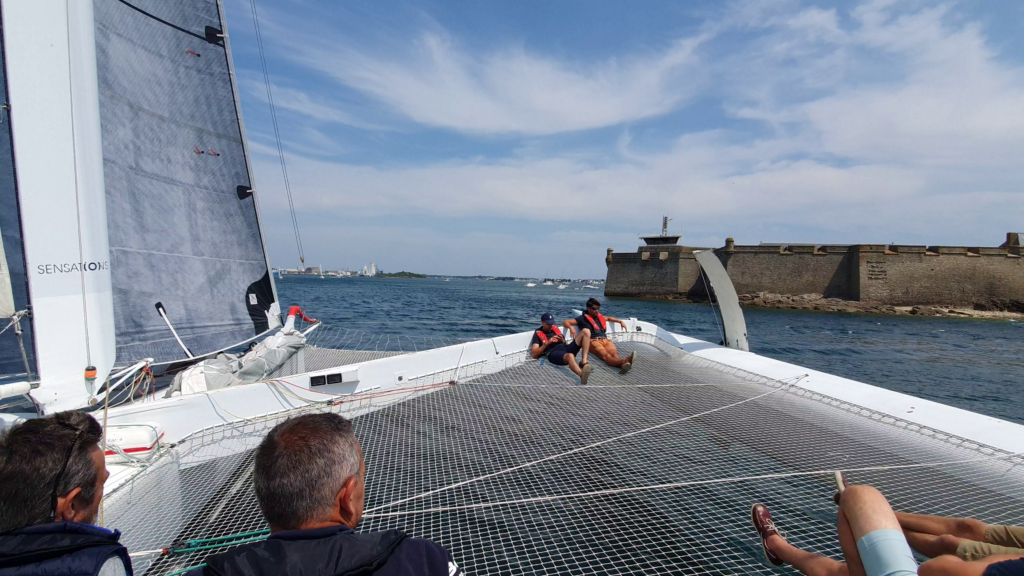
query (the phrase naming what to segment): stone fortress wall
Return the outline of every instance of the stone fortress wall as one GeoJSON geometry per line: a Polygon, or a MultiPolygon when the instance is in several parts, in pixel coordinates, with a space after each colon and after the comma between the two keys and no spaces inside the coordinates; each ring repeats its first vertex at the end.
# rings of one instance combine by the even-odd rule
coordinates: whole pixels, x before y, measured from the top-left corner
{"type": "MultiPolygon", "coordinates": [[[[839,245],[737,245],[729,238],[725,246],[714,250],[725,266],[739,294],[770,293],[788,295],[818,294],[824,297],[896,306],[936,305],[967,306],[994,300],[1024,301],[1024,261],[1021,257],[1021,233],[1008,233],[1006,242],[998,247],[915,246],[876,244],[839,245]]],[[[707,294],[693,252],[704,248],[670,245],[646,245],[631,253],[617,253],[609,248],[606,259],[608,268],[605,295],[615,296],[704,298],[707,294]]]]}

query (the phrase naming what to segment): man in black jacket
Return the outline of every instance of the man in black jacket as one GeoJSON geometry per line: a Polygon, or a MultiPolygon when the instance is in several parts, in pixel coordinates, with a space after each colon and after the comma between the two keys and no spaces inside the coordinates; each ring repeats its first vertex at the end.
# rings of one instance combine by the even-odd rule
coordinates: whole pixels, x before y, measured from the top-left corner
{"type": "Polygon", "coordinates": [[[11,428],[0,439],[0,574],[39,575],[55,576],[85,574],[104,576],[124,576],[133,573],[128,552],[118,541],[120,534],[94,525],[108,474],[103,453],[99,445],[103,431],[95,419],[83,412],[62,412],[48,417],[28,420],[11,428]]]}
{"type": "Polygon", "coordinates": [[[257,449],[253,477],[256,496],[271,533],[266,540],[241,546],[207,558],[204,572],[207,576],[334,575],[351,574],[453,576],[462,573],[445,548],[428,540],[409,537],[397,530],[363,533],[353,531],[363,515],[365,464],[351,422],[333,412],[298,416],[276,425],[257,449]]]}

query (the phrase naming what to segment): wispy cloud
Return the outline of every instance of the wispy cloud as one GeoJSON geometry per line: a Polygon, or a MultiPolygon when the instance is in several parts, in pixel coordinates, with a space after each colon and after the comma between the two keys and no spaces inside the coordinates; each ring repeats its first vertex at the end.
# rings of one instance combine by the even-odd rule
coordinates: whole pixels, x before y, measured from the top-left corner
{"type": "MultiPolygon", "coordinates": [[[[289,111],[317,122],[326,123],[336,123],[369,130],[386,130],[386,126],[372,123],[346,111],[347,106],[340,102],[330,100],[323,94],[312,96],[306,91],[288,87],[272,84],[271,88],[276,109],[289,111]]],[[[247,96],[266,105],[268,101],[266,85],[262,80],[254,77],[244,78],[240,83],[247,96]]]]}
{"type": "MultiPolygon", "coordinates": [[[[448,33],[434,29],[417,35],[398,51],[349,45],[295,51],[297,62],[335,86],[355,90],[413,127],[441,128],[464,138],[468,148],[497,134],[520,143],[514,155],[468,155],[439,162],[395,157],[385,164],[360,164],[326,160],[292,149],[291,172],[299,206],[308,212],[370,218],[404,214],[445,224],[422,236],[441,249],[480,237],[449,222],[498,217],[511,222],[547,222],[578,242],[567,242],[566,253],[601,259],[604,244],[629,249],[636,231],[649,229],[666,212],[686,234],[706,242],[732,235],[740,241],[890,241],[993,244],[1024,218],[1024,66],[1019,55],[997,52],[983,27],[953,3],[866,1],[848,10],[809,7],[796,0],[737,2],[698,31],[655,50],[587,63],[520,47],[496,46],[490,51],[470,52],[448,33]],[[566,140],[564,134],[617,126],[599,138],[566,140]],[[719,115],[695,129],[686,122],[701,115],[719,115]],[[582,233],[607,230],[607,243],[582,233]]],[[[536,241],[515,233],[512,223],[489,240],[502,245],[502,257],[525,266],[536,259],[536,241]]],[[[331,115],[351,113],[320,108],[325,88],[307,105],[295,94],[291,103],[322,121],[350,124],[331,115]]],[[[256,171],[276,170],[274,162],[261,157],[256,171]]]]}
{"type": "Polygon", "coordinates": [[[592,63],[574,63],[530,52],[521,47],[505,47],[488,54],[477,55],[460,48],[455,40],[446,34],[427,32],[420,35],[401,56],[386,58],[350,47],[306,47],[295,52],[301,64],[327,74],[341,84],[364,93],[387,105],[396,113],[420,124],[480,134],[550,134],[609,126],[666,113],[696,93],[704,81],[694,52],[704,37],[681,39],[660,53],[647,57],[632,57],[592,63]]]}

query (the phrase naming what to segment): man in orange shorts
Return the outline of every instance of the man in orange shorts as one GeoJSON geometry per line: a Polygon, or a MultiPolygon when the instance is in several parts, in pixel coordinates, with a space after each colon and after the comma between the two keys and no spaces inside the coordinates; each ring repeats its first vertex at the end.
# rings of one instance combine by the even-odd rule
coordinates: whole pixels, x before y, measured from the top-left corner
{"type": "Polygon", "coordinates": [[[599,311],[601,304],[596,298],[590,298],[586,304],[586,311],[581,316],[563,322],[564,328],[569,331],[577,342],[584,336],[590,336],[590,352],[597,356],[608,365],[614,368],[619,368],[620,374],[624,374],[630,370],[636,358],[636,352],[631,353],[627,358],[619,358],[617,350],[614,344],[607,336],[606,330],[608,322],[616,322],[625,330],[627,326],[623,320],[612,317],[603,317],[599,311]]]}

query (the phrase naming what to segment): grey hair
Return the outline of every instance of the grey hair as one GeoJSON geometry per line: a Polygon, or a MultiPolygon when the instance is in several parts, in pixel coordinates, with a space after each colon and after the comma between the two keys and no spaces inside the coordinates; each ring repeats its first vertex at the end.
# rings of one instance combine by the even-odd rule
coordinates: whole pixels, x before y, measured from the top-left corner
{"type": "Polygon", "coordinates": [[[56,488],[57,495],[63,497],[76,488],[82,488],[75,502],[86,507],[95,499],[98,472],[90,454],[91,449],[97,446],[102,436],[102,428],[92,416],[83,412],[69,411],[57,413],[49,417],[30,419],[11,427],[0,439],[0,515],[0,533],[48,522],[53,519],[51,496],[66,455],[74,443],[74,448],[69,456],[67,466],[56,488]]]}
{"type": "Polygon", "coordinates": [[[346,481],[360,472],[361,452],[350,421],[335,413],[316,413],[291,418],[275,426],[261,443],[256,452],[253,481],[257,499],[267,523],[278,529],[293,530],[313,521],[323,520],[331,514],[338,493],[346,481]]]}

